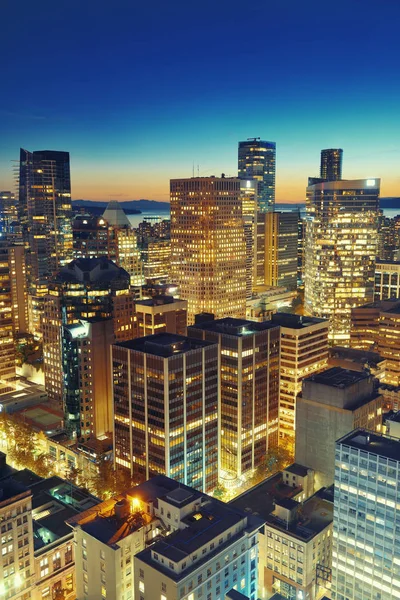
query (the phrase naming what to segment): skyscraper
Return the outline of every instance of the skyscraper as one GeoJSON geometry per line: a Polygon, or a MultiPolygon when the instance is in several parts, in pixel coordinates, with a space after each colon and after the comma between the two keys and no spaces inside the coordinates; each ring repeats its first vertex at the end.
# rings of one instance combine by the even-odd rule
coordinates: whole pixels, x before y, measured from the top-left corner
{"type": "Polygon", "coordinates": [[[273,286],[277,287],[282,286],[294,291],[297,287],[298,253],[298,212],[292,212],[270,212],[265,215],[265,284],[269,286],[273,286]]]}
{"type": "Polygon", "coordinates": [[[341,345],[348,345],[350,340],[350,314],[351,308],[373,301],[374,290],[375,260],[377,244],[377,213],[379,206],[380,179],[348,180],[318,183],[307,187],[306,207],[307,215],[305,249],[305,308],[308,315],[330,319],[330,338],[332,342],[341,345]]]}
{"type": "Polygon", "coordinates": [[[269,321],[260,323],[241,319],[224,318],[217,320],[198,323],[188,328],[188,336],[210,342],[218,342],[220,373],[220,430],[219,434],[220,460],[219,468],[222,479],[228,485],[236,485],[239,478],[249,475],[255,469],[263,464],[267,451],[278,445],[279,362],[280,336],[279,327],[269,321]]]}
{"type": "Polygon", "coordinates": [[[148,336],[114,344],[112,348],[113,374],[115,464],[118,469],[126,468],[136,477],[146,480],[159,472],[202,491],[211,491],[216,487],[218,480],[218,350],[217,344],[188,338],[175,334],[161,333],[156,335],[148,336]]]}
{"type": "Polygon", "coordinates": [[[32,312],[42,311],[43,286],[58,270],[72,259],[73,244],[71,218],[71,190],[69,153],[57,151],[40,151],[30,152],[21,148],[20,153],[18,214],[22,229],[23,240],[27,251],[27,270],[31,312],[30,317],[32,334],[40,335],[40,317],[32,312]]]}
{"type": "Polygon", "coordinates": [[[239,142],[238,151],[238,176],[242,179],[256,179],[258,182],[258,208],[259,212],[267,212],[274,209],[275,201],[275,184],[276,162],[276,146],[275,142],[264,141],[259,138],[249,138],[248,140],[239,142]]]}
{"type": "Polygon", "coordinates": [[[337,181],[342,179],[342,167],[343,149],[325,149],[321,151],[320,178],[329,181],[337,181]]]}
{"type": "Polygon", "coordinates": [[[241,180],[237,178],[198,177],[198,178],[171,180],[171,237],[172,259],[172,278],[179,287],[181,298],[188,300],[188,323],[193,322],[194,315],[203,312],[213,313],[217,318],[228,316],[243,317],[246,310],[246,249],[241,196],[241,180]]]}
{"type": "Polygon", "coordinates": [[[336,442],[335,463],[332,580],[332,599],[337,600],[373,600],[377,599],[390,600],[400,597],[400,576],[399,565],[400,561],[399,540],[397,532],[400,519],[400,489],[398,484],[400,467],[400,441],[361,429],[356,429],[336,442]]]}

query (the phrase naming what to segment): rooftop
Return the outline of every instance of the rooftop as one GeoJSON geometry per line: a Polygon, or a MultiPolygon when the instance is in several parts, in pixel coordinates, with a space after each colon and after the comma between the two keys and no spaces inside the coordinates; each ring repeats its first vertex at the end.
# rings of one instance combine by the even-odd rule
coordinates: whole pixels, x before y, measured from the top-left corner
{"type": "Polygon", "coordinates": [[[229,317],[198,323],[189,327],[188,330],[204,330],[239,337],[243,337],[247,335],[274,328],[279,326],[271,321],[257,322],[244,319],[240,319],[229,317]]]}
{"type": "Polygon", "coordinates": [[[137,351],[161,357],[169,357],[195,350],[205,347],[212,346],[212,342],[208,342],[170,333],[161,333],[117,343],[115,346],[137,351]]]}
{"type": "Polygon", "coordinates": [[[298,463],[293,463],[284,469],[284,471],[303,477],[307,476],[309,469],[298,463]]]}
{"type": "Polygon", "coordinates": [[[328,386],[342,389],[350,387],[370,377],[368,373],[344,369],[340,367],[333,367],[331,368],[316,374],[312,375],[303,381],[313,382],[328,386]]]}
{"type": "Polygon", "coordinates": [[[338,346],[333,347],[329,348],[329,356],[332,358],[339,358],[347,360],[347,361],[365,365],[367,362],[371,365],[377,366],[383,359],[377,352],[367,351],[367,350],[344,347],[338,346]]]}
{"type": "Polygon", "coordinates": [[[271,319],[273,323],[282,327],[293,329],[302,329],[313,325],[320,324],[324,324],[328,325],[328,320],[314,317],[309,317],[286,313],[277,313],[273,314],[271,319]]]}
{"type": "Polygon", "coordinates": [[[62,268],[57,274],[55,280],[56,283],[74,283],[78,282],[97,283],[104,283],[118,280],[127,281],[127,286],[129,286],[130,278],[129,274],[115,263],[106,257],[102,256],[97,258],[79,258],[72,261],[62,268]]]}
{"type": "Polygon", "coordinates": [[[135,302],[135,306],[153,306],[168,305],[172,305],[178,303],[183,303],[187,304],[186,300],[179,299],[172,296],[168,295],[159,294],[159,295],[153,297],[149,299],[140,300],[135,302]]]}
{"type": "Polygon", "coordinates": [[[336,443],[341,445],[345,445],[360,450],[400,462],[400,439],[378,434],[365,429],[357,429],[339,439],[336,443]]]}

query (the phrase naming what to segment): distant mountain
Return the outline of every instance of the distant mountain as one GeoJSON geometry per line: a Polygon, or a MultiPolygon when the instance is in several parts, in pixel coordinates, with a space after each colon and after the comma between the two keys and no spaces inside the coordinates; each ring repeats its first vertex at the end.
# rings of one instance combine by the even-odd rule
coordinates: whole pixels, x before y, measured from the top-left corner
{"type": "MultiPolygon", "coordinates": [[[[167,202],[160,202],[152,200],[140,199],[141,200],[119,201],[119,202],[124,211],[128,214],[139,214],[142,212],[166,212],[170,210],[170,204],[167,202]]],[[[97,207],[105,209],[108,205],[108,201],[92,201],[81,199],[72,201],[72,205],[74,209],[83,208],[88,208],[89,210],[97,207]]]]}

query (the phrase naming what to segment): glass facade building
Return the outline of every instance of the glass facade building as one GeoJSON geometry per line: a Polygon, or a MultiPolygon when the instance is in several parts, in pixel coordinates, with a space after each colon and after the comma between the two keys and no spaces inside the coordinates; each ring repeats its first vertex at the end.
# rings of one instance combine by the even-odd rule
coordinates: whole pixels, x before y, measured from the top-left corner
{"type": "Polygon", "coordinates": [[[161,333],[156,335],[139,338],[113,345],[112,352],[114,403],[114,436],[115,462],[117,469],[126,468],[138,479],[146,480],[156,474],[163,474],[201,491],[211,491],[216,487],[218,480],[218,348],[216,344],[191,339],[175,334],[161,333]]]}
{"type": "Polygon", "coordinates": [[[325,149],[321,151],[320,178],[329,181],[336,181],[342,179],[342,169],[343,149],[325,149]]]}
{"type": "Polygon", "coordinates": [[[400,476],[400,440],[358,429],[344,436],[336,442],[335,463],[335,483],[333,539],[332,586],[332,599],[337,600],[387,600],[400,598],[400,549],[397,532],[400,526],[400,490],[398,484],[400,476]]]}
{"type": "Polygon", "coordinates": [[[324,182],[308,186],[306,204],[305,275],[305,311],[309,315],[330,319],[330,340],[336,345],[348,345],[350,340],[350,314],[352,308],[372,301],[374,294],[375,261],[377,246],[377,222],[379,203],[380,180],[376,179],[324,182]]]}
{"type": "Polygon", "coordinates": [[[258,181],[258,208],[259,212],[267,212],[274,209],[275,201],[275,187],[276,165],[276,142],[263,141],[258,138],[253,138],[238,143],[238,176],[242,179],[254,179],[258,181]]]}
{"type": "Polygon", "coordinates": [[[279,287],[281,286],[291,290],[297,289],[298,254],[298,211],[291,212],[270,212],[265,215],[265,284],[269,286],[279,287]]]}

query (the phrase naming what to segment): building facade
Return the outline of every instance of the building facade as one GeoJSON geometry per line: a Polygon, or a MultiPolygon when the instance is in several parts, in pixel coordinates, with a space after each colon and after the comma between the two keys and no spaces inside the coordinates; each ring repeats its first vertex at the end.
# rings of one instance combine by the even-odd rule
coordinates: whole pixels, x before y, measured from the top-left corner
{"type": "Polygon", "coordinates": [[[375,267],[375,285],[374,300],[376,301],[400,298],[400,261],[395,261],[377,260],[375,267]]]}
{"type": "Polygon", "coordinates": [[[216,344],[187,338],[176,334],[161,333],[116,344],[112,348],[113,376],[115,464],[117,468],[129,469],[132,475],[144,480],[157,473],[162,473],[202,491],[211,491],[216,487],[218,475],[218,348],[216,344]]]}
{"type": "Polygon", "coordinates": [[[335,453],[335,487],[333,537],[332,592],[333,600],[344,600],[348,598],[359,600],[380,598],[387,600],[400,597],[400,555],[397,544],[396,530],[399,519],[400,496],[398,482],[400,463],[400,440],[379,435],[367,430],[358,429],[347,434],[337,441],[335,453]]]}
{"type": "Polygon", "coordinates": [[[138,336],[141,337],[158,333],[173,333],[181,335],[186,335],[187,319],[187,301],[179,299],[166,295],[157,295],[150,299],[135,302],[135,314],[138,336]]]}
{"type": "Polygon", "coordinates": [[[237,178],[200,177],[196,178],[171,180],[171,236],[172,258],[172,278],[179,288],[181,297],[188,301],[188,322],[193,323],[195,313],[210,312],[218,318],[226,316],[244,317],[246,309],[246,248],[241,197],[241,181],[237,178]]]}
{"type": "Polygon", "coordinates": [[[325,149],[321,151],[320,178],[329,181],[337,181],[342,179],[342,171],[343,149],[325,149]]]}
{"type": "Polygon", "coordinates": [[[374,293],[375,261],[377,246],[377,211],[379,207],[380,179],[368,179],[317,183],[308,187],[306,208],[307,214],[305,253],[305,314],[330,319],[330,340],[337,345],[350,345],[350,316],[352,308],[372,301],[374,293]]]}
{"type": "Polygon", "coordinates": [[[279,436],[294,444],[295,436],[296,408],[297,396],[301,392],[303,379],[326,369],[328,358],[328,321],[309,317],[305,317],[284,313],[272,314],[272,322],[280,327],[280,380],[279,403],[279,436]]]}
{"type": "Polygon", "coordinates": [[[226,486],[234,486],[243,477],[250,475],[255,469],[263,464],[268,450],[277,446],[278,441],[279,363],[280,333],[279,327],[269,322],[258,323],[239,319],[226,318],[198,323],[188,328],[188,336],[218,344],[219,354],[220,382],[219,453],[220,457],[219,470],[221,478],[226,486]]]}
{"type": "Polygon", "coordinates": [[[258,183],[258,188],[257,192],[258,198],[258,212],[267,212],[274,209],[275,201],[276,152],[276,146],[275,142],[264,141],[259,138],[252,138],[238,143],[238,176],[242,179],[255,179],[258,183]]]}
{"type": "Polygon", "coordinates": [[[383,397],[375,390],[373,378],[365,372],[350,371],[339,367],[334,367],[303,380],[302,395],[298,397],[296,415],[296,434],[295,461],[310,468],[315,471],[315,485],[317,490],[322,486],[331,486],[334,480],[334,463],[335,441],[357,427],[366,427],[374,431],[381,432],[382,418],[383,397]]]}
{"type": "Polygon", "coordinates": [[[297,288],[298,254],[298,212],[270,212],[265,215],[265,278],[264,283],[269,286],[283,287],[292,290],[297,288]]]}

